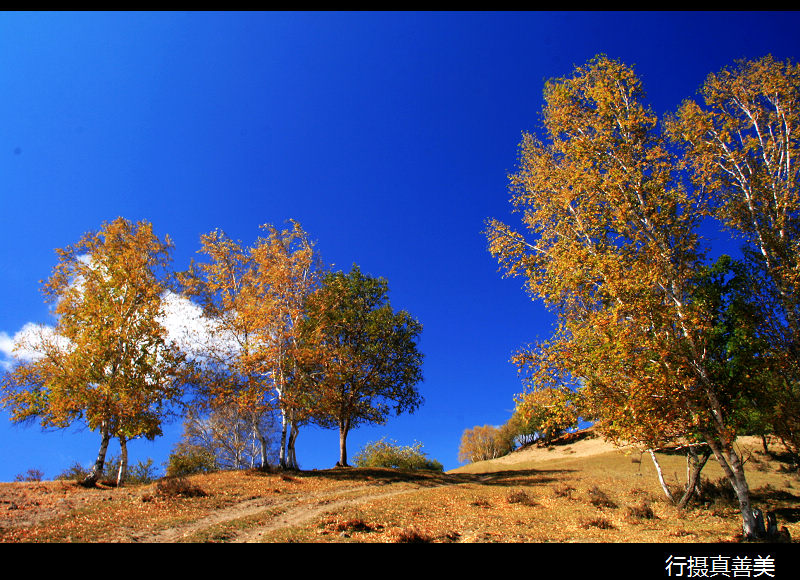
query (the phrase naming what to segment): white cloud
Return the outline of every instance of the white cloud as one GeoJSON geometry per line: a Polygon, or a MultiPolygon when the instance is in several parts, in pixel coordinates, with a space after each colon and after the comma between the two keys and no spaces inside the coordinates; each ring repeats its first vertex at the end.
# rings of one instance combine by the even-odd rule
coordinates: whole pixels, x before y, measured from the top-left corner
{"type": "Polygon", "coordinates": [[[46,336],[52,334],[52,328],[43,325],[39,325],[32,323],[27,323],[11,337],[5,332],[0,333],[0,350],[6,358],[15,358],[26,361],[34,360],[38,357],[34,346],[39,343],[41,336],[46,336]]]}
{"type": "Polygon", "coordinates": [[[28,322],[11,337],[5,331],[0,331],[0,364],[5,370],[9,370],[16,362],[28,362],[41,357],[41,345],[47,343],[55,345],[60,348],[70,348],[68,339],[56,335],[53,328],[47,325],[28,322]]]}
{"type": "Polygon", "coordinates": [[[161,322],[167,330],[169,339],[191,357],[196,358],[203,358],[202,352],[212,347],[216,353],[230,354],[239,350],[238,344],[233,336],[222,329],[219,324],[203,315],[202,308],[187,298],[168,291],[164,296],[164,316],[161,322]]]}
{"type": "Polygon", "coordinates": [[[9,336],[6,332],[0,331],[0,353],[5,357],[11,356],[13,350],[14,342],[13,338],[9,336]]]}
{"type": "Polygon", "coordinates": [[[5,370],[10,370],[12,366],[12,362],[9,360],[12,355],[13,347],[13,338],[9,336],[6,332],[0,331],[0,369],[5,370]]]}
{"type": "MultiPolygon", "coordinates": [[[[238,343],[230,333],[225,333],[214,321],[203,316],[202,308],[187,298],[168,291],[164,296],[164,314],[161,321],[167,331],[169,340],[173,342],[192,358],[203,358],[202,352],[208,348],[214,348],[216,353],[223,356],[232,354],[239,350],[238,343]]],[[[53,344],[59,348],[69,348],[69,340],[56,334],[54,328],[47,325],[32,323],[27,323],[11,337],[7,332],[0,331],[0,368],[10,370],[15,363],[35,360],[41,356],[41,345],[45,343],[53,344]]]]}

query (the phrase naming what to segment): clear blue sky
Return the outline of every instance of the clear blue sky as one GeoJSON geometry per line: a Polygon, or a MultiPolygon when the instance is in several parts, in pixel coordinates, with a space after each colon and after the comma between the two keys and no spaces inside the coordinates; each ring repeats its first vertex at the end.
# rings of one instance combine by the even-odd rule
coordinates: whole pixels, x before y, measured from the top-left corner
{"type": "MultiPolygon", "coordinates": [[[[422,407],[414,414],[392,419],[384,426],[357,429],[349,437],[350,458],[367,442],[385,436],[404,444],[422,441],[425,451],[448,469],[456,467],[459,439],[465,427],[506,422],[521,384],[509,358],[518,347],[550,335],[552,319],[523,293],[520,280],[502,279],[481,235],[487,216],[511,220],[506,185],[523,131],[536,129],[545,79],[564,76],[599,52],[635,66],[656,112],[674,111],[682,99],[694,95],[706,76],[739,58],[800,58],[800,13],[599,12],[461,13],[81,13],[0,13],[0,338],[11,337],[28,322],[52,323],[38,288],[56,262],[55,251],[117,216],[152,222],[159,236],[169,234],[175,242],[174,268],[184,269],[199,247],[199,236],[217,227],[248,244],[259,235],[258,225],[297,219],[316,241],[324,259],[345,270],[356,262],[365,272],[388,279],[392,306],[410,311],[424,326],[420,348],[425,355],[422,407]]],[[[51,478],[76,461],[88,465],[97,453],[99,435],[76,428],[42,434],[38,426],[12,427],[6,412],[0,412],[0,482],[35,467],[51,478]]],[[[338,433],[306,427],[297,441],[301,468],[328,468],[337,461],[338,433]]],[[[134,441],[130,447],[132,462],[149,457],[162,464],[182,431],[176,422],[156,442],[134,441]]]]}

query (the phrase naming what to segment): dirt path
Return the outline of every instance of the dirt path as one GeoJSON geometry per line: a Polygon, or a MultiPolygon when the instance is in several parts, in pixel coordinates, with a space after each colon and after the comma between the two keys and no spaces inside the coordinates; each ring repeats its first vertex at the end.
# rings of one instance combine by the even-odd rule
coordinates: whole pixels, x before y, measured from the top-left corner
{"type": "Polygon", "coordinates": [[[318,498],[312,503],[300,505],[296,505],[272,518],[268,524],[259,527],[247,530],[237,535],[228,541],[240,543],[258,542],[264,534],[280,529],[300,525],[326,512],[364,503],[377,499],[418,491],[422,489],[430,489],[430,487],[416,487],[412,489],[396,489],[370,494],[368,489],[360,488],[355,495],[329,502],[325,497],[318,498]]]}
{"type": "Polygon", "coordinates": [[[231,543],[259,542],[265,534],[281,529],[300,525],[324,513],[382,498],[450,485],[457,483],[436,483],[376,491],[371,487],[357,486],[337,489],[331,492],[296,496],[280,500],[265,498],[251,499],[217,511],[201,519],[186,525],[161,531],[136,535],[131,537],[131,541],[154,543],[169,543],[181,541],[214,526],[257,515],[271,513],[267,522],[259,526],[225,533],[225,541],[231,543]]]}

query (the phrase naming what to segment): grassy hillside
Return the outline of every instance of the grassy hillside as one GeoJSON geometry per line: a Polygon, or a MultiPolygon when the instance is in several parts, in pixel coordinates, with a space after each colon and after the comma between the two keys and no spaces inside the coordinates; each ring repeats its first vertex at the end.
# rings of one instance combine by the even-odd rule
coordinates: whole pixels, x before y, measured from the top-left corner
{"type": "MultiPolygon", "coordinates": [[[[81,541],[142,542],[546,542],[672,543],[733,542],[740,540],[740,516],[724,485],[713,485],[723,474],[712,458],[702,474],[709,482],[701,502],[681,511],[666,501],[649,457],[631,449],[617,449],[598,438],[586,437],[545,448],[534,448],[515,452],[504,458],[464,466],[448,473],[406,472],[388,469],[339,469],[282,474],[253,471],[225,472],[179,480],[166,480],[150,485],[86,490],[70,482],[0,483],[0,542],[58,542],[81,541]]],[[[760,441],[742,439],[755,506],[777,512],[780,526],[786,526],[795,542],[800,536],[800,478],[777,456],[762,452],[760,441]]],[[[677,487],[685,481],[685,456],[661,453],[659,458],[667,480],[677,487]]]]}

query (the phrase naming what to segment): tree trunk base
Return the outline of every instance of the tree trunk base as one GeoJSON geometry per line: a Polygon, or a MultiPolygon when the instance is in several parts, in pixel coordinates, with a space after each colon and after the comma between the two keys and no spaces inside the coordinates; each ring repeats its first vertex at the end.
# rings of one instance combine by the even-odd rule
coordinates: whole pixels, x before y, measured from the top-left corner
{"type": "Polygon", "coordinates": [[[754,533],[744,539],[747,541],[756,542],[779,543],[791,543],[791,537],[786,526],[781,526],[779,531],[778,526],[777,517],[775,513],[770,511],[765,514],[757,508],[753,510],[753,515],[756,523],[754,533]]]}

